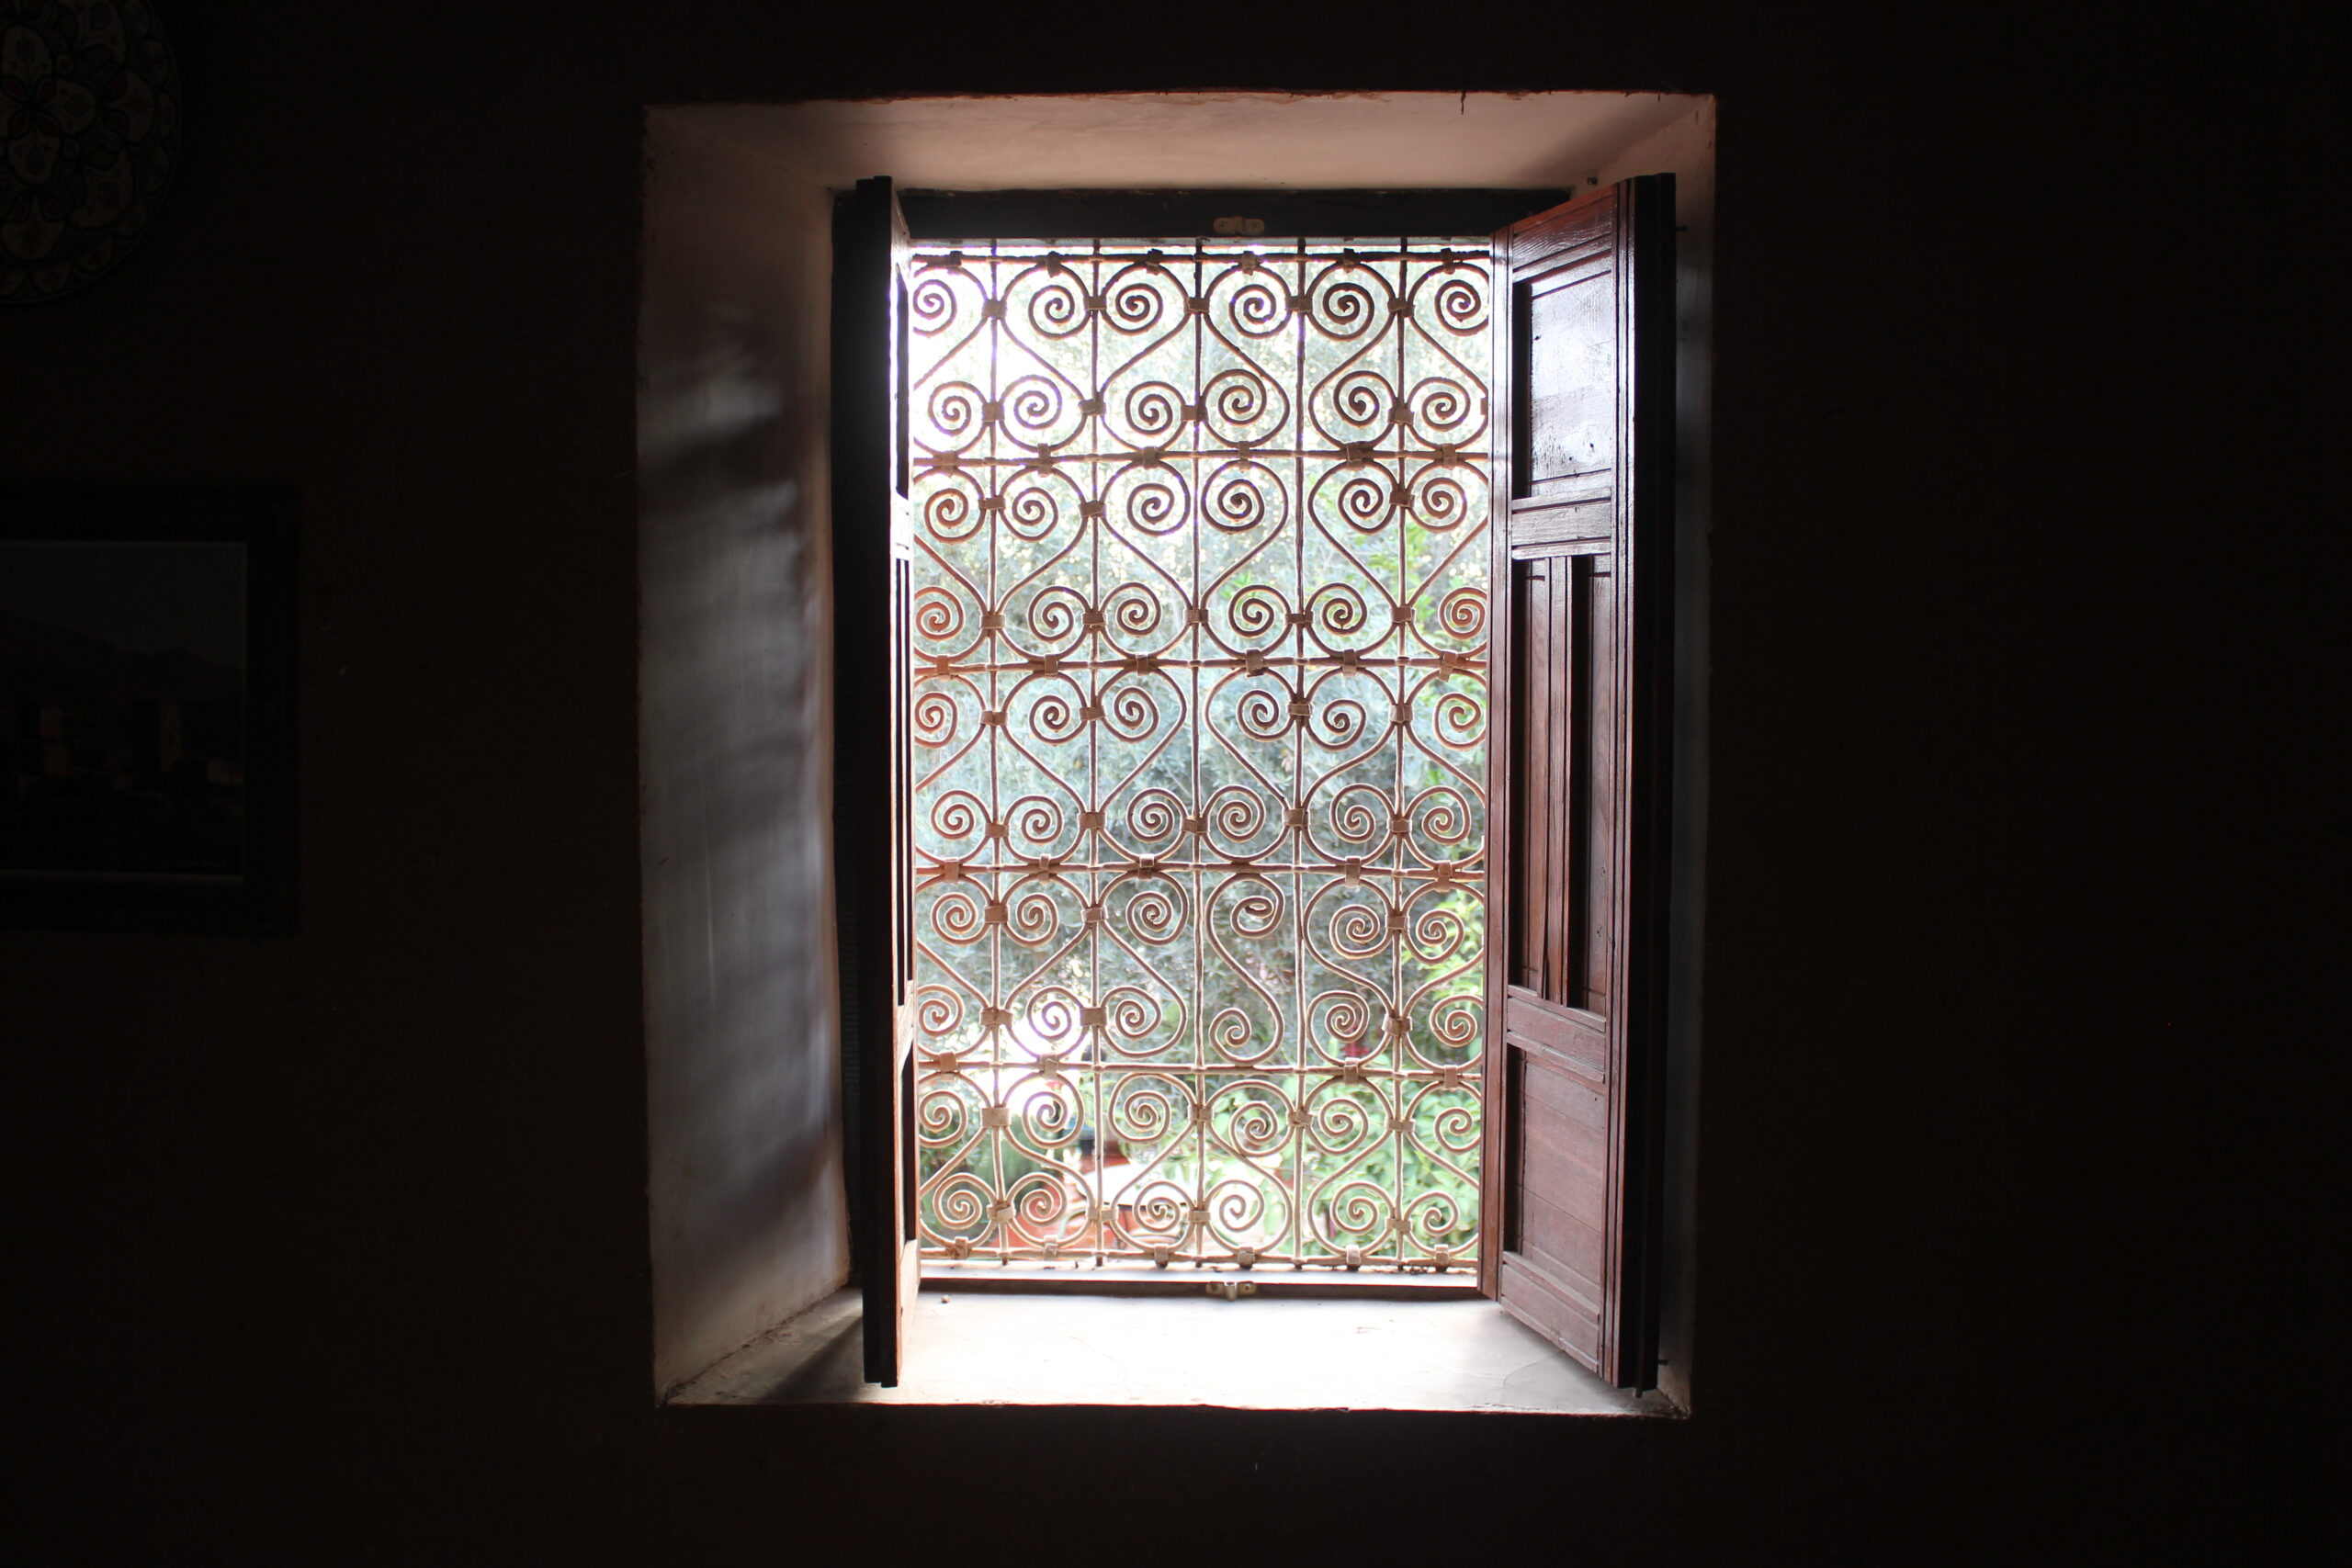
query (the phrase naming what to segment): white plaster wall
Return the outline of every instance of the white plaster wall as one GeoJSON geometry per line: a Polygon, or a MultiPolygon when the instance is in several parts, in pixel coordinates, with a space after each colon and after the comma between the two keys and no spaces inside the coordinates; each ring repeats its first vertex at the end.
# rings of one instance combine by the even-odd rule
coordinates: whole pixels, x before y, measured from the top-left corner
{"type": "Polygon", "coordinates": [[[1612,157],[1708,100],[1676,94],[1562,93],[1372,93],[1335,94],[1201,93],[900,99],[682,109],[712,131],[781,162],[814,183],[842,189],[867,175],[888,175],[903,188],[1334,188],[1557,187],[1581,183],[1612,157]]]}
{"type": "Polygon", "coordinates": [[[829,575],[825,528],[830,196],[786,170],[656,110],[650,118],[639,344],[640,761],[655,1387],[666,1390],[838,1287],[847,1272],[830,862],[829,575]]]}

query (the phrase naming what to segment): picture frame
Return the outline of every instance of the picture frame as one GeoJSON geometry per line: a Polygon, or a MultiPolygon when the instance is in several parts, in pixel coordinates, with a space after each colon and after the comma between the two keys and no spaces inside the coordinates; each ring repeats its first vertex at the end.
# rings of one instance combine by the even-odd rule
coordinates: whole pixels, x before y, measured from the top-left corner
{"type": "Polygon", "coordinates": [[[0,487],[0,928],[290,935],[295,915],[295,629],[297,497],[288,489],[148,489],[0,487]]]}

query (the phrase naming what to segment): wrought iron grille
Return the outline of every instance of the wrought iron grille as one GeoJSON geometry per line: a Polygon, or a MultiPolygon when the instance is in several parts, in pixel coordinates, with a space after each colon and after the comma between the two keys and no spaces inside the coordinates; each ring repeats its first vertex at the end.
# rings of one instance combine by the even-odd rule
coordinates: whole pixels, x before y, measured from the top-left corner
{"type": "Polygon", "coordinates": [[[1484,240],[921,245],[910,294],[916,908],[917,1168],[923,1249],[941,1258],[1442,1270],[1476,1260],[1482,1096],[1489,261],[1484,240]]]}

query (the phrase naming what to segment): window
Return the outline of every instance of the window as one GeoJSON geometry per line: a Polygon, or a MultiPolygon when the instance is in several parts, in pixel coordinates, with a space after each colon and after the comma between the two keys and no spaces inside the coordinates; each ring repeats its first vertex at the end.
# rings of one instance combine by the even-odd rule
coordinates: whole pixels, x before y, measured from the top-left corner
{"type": "MultiPolygon", "coordinates": [[[[842,197],[876,166],[902,174],[913,235],[927,239],[1175,235],[1275,242],[1300,235],[1487,235],[1629,175],[1675,170],[1686,236],[1678,276],[1682,488],[1675,507],[1681,604],[1704,605],[1711,103],[1645,94],[1305,96],[1195,94],[667,107],[649,114],[641,383],[649,1107],[655,1387],[673,1391],[785,1321],[831,1300],[854,1329],[866,1289],[887,1312],[889,1280],[875,1284],[867,1198],[892,1184],[895,1150],[919,1151],[910,1120],[868,1130],[851,1115],[898,1065],[871,1059],[896,1032],[888,733],[893,570],[888,513],[901,487],[876,414],[892,410],[884,256],[834,253],[842,197]],[[1258,235],[1216,223],[1237,212],[1266,221],[1258,235]],[[868,345],[833,367],[833,346],[868,345]]],[[[1688,1402],[1691,1145],[1705,812],[1705,618],[1677,616],[1675,952],[1660,1383],[1688,1402]]],[[[1406,1277],[1379,1269],[1126,1263],[1127,1290],[1201,1297],[1203,1278],[1258,1290],[1235,1322],[1273,1322],[1268,1299],[1353,1280],[1352,1313],[1405,1290],[1416,1322],[1471,1316],[1498,1326],[1497,1348],[1528,1330],[1476,1292],[1499,1291],[1508,1163],[1483,1146],[1480,1264],[1406,1277]]],[[[854,1396],[922,1402],[961,1397],[944,1382],[974,1329],[957,1300],[922,1299],[910,1382],[854,1396]]],[[[911,1266],[972,1277],[1042,1273],[989,1305],[993,1322],[1035,1310],[1074,1272],[1068,1258],[1038,1269],[915,1256],[911,1266]]],[[[1490,343],[1496,419],[1508,452],[1514,339],[1490,343]]],[[[1080,1302],[1159,1342],[1182,1312],[1080,1302]]],[[[1505,1071],[1487,1063],[1490,1136],[1510,1134],[1505,1071]]],[[[1510,616],[1509,566],[1490,564],[1491,617],[1510,616]]],[[[1487,829],[1492,868],[1511,824],[1498,795],[1487,829]]],[[[1334,1362],[1340,1401],[1382,1395],[1334,1362]]],[[[1498,998],[1481,1020],[1490,1052],[1503,1048],[1498,998]]],[[[1598,1215],[1620,1211],[1606,1190],[1570,1205],[1598,1215]]],[[[983,1397],[1042,1394],[1012,1379],[983,1397]]],[[[1489,316],[1516,319],[1504,284],[1489,316]]]]}
{"type": "Polygon", "coordinates": [[[1428,1274],[1476,1269],[1480,1229],[1487,769],[1488,243],[1477,239],[931,242],[913,248],[908,277],[910,654],[912,987],[899,1026],[912,1034],[918,1247],[924,1259],[1428,1274]]]}
{"type": "MultiPolygon", "coordinates": [[[[1614,1382],[1641,1385],[1653,1366],[1668,567],[1671,180],[1635,179],[1508,226],[1495,240],[1496,290],[1456,288],[1461,321],[1491,319],[1492,406],[1472,415],[1466,359],[1421,422],[1412,352],[1354,389],[1341,335],[1316,333],[1317,277],[1348,259],[1300,244],[1162,246],[989,247],[917,255],[887,181],[865,181],[842,212],[835,315],[842,712],[893,716],[843,733],[842,863],[891,866],[889,893],[842,880],[862,1079],[867,1374],[894,1382],[904,1315],[926,1256],[1087,1254],[1231,1266],[1434,1265],[1460,1233],[1488,1294],[1614,1382]],[[1385,1257],[1330,1225],[1305,1156],[1273,1177],[1249,1156],[1293,1134],[1318,1091],[1354,1087],[1376,1034],[1386,1082],[1355,1107],[1385,1111],[1399,1149],[1410,1086],[1489,1098],[1476,1161],[1477,1226],[1412,1229],[1417,1195],[1397,1179],[1360,1205],[1364,1231],[1396,1238],[1385,1257]],[[1453,821],[1417,823],[1402,745],[1454,705],[1437,779],[1474,769],[1484,661],[1487,802],[1461,787],[1453,821]],[[1363,686],[1363,716],[1337,720],[1359,746],[1385,699],[1385,772],[1313,776],[1318,679],[1363,686]],[[1341,963],[1318,994],[1306,912],[1332,889],[1354,953],[1388,961],[1387,987],[1341,963]],[[1393,558],[1305,557],[1317,525],[1349,526],[1349,499],[1396,528],[1393,558]],[[1245,571],[1249,529],[1216,525],[1287,506],[1293,559],[1261,580],[1245,571]],[[1487,487],[1486,571],[1413,528],[1457,506],[1463,537],[1487,487]],[[1220,320],[1292,335],[1275,371],[1209,336],[1220,320]],[[1461,925],[1432,964],[1411,939],[1422,908],[1461,925]],[[1474,419],[1493,440],[1492,488],[1474,447],[1435,434],[1474,419]],[[1109,1177],[1132,1136],[1152,1163],[1141,1187],[1109,1177]],[[1103,352],[1125,321],[1172,356],[1103,352]],[[1259,1185],[1221,1216],[1218,1187],[1247,1169],[1259,1185]],[[1157,1077],[1152,1107],[1121,1121],[1123,1096],[1157,1077]],[[1243,999],[1211,1003],[1212,969],[1243,999]],[[1479,986],[1449,990],[1476,951],[1479,986]],[[1388,858],[1309,852],[1383,844],[1388,858]],[[1326,803],[1340,840],[1316,840],[1326,803]]],[[[1384,252],[1399,288],[1474,270],[1466,249],[1436,243],[1384,252]]]]}

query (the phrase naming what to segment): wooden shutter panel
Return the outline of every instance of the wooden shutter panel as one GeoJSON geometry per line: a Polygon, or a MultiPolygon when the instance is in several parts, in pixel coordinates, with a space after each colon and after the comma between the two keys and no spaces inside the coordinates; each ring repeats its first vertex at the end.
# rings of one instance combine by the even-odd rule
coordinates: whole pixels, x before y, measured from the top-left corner
{"type": "Polygon", "coordinates": [[[1664,868],[1672,399],[1672,178],[1637,178],[1517,223],[1495,237],[1504,309],[1498,312],[1497,382],[1510,403],[1497,473],[1490,818],[1497,928],[1489,943],[1489,1192],[1486,1285],[1503,1305],[1619,1386],[1648,1387],[1655,1372],[1655,1231],[1664,953],[1657,935],[1664,868]]]}
{"type": "Polygon", "coordinates": [[[905,304],[910,241],[888,178],[862,180],[836,213],[832,321],[832,540],[835,582],[835,874],[842,976],[842,1018],[856,1124],[856,1257],[864,1292],[865,1368],[868,1382],[897,1384],[902,1361],[904,1318],[917,1283],[911,1048],[899,1019],[912,974],[910,746],[903,694],[910,680],[910,555],[905,304]]]}

